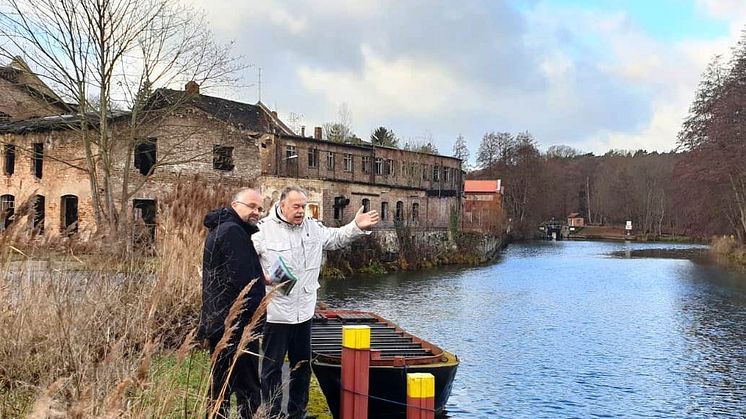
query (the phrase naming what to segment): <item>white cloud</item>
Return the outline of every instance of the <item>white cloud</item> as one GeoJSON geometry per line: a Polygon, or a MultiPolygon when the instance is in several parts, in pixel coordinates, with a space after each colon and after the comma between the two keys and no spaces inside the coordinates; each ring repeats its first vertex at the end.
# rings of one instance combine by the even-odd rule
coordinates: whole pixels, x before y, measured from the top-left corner
{"type": "Polygon", "coordinates": [[[229,33],[234,33],[240,31],[244,25],[254,24],[258,22],[269,23],[277,28],[296,34],[302,33],[307,27],[308,23],[307,18],[296,16],[291,9],[286,8],[284,3],[273,0],[265,0],[253,2],[245,1],[219,0],[185,0],[197,8],[205,11],[210,19],[213,30],[229,33]]]}
{"type": "Polygon", "coordinates": [[[471,92],[471,88],[437,63],[419,61],[407,58],[387,59],[376,53],[370,46],[362,45],[361,50],[363,62],[361,71],[337,71],[311,67],[307,65],[300,66],[297,73],[303,87],[309,91],[319,93],[326,99],[329,105],[333,107],[342,102],[348,103],[355,114],[355,120],[373,124],[378,120],[401,114],[416,118],[445,113],[460,103],[472,104],[467,99],[471,92]]]}
{"type": "Polygon", "coordinates": [[[277,0],[247,3],[224,0],[189,0],[205,7],[220,34],[237,40],[237,51],[263,68],[264,103],[280,103],[284,109],[303,114],[315,124],[335,119],[339,103],[348,103],[353,114],[354,130],[362,137],[374,127],[384,124],[406,138],[430,129],[441,151],[449,150],[457,134],[464,133],[474,153],[484,131],[531,131],[544,146],[560,142],[599,153],[610,147],[670,150],[675,144],[675,138],[705,67],[715,53],[727,53],[739,35],[746,11],[741,0],[698,0],[699,12],[726,20],[730,33],[721,39],[671,41],[656,39],[624,11],[585,10],[538,1],[533,8],[519,12],[505,2],[477,1],[455,10],[447,3],[376,1],[371,0],[342,3],[330,0],[305,0],[288,3],[277,0]]]}

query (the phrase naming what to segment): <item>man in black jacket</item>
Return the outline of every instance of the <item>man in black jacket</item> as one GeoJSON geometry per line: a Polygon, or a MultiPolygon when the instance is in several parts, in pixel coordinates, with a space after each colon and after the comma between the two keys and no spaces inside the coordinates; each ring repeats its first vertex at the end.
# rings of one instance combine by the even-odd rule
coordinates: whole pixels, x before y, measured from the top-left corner
{"type": "Polygon", "coordinates": [[[204,247],[202,289],[202,309],[197,338],[208,340],[211,353],[215,350],[225,330],[224,324],[228,311],[240,293],[251,281],[255,280],[243,303],[243,312],[236,318],[237,327],[230,338],[229,345],[222,349],[213,368],[210,392],[211,401],[218,400],[224,381],[228,381],[218,417],[228,418],[231,393],[236,395],[238,412],[241,418],[251,418],[261,402],[258,363],[259,344],[257,339],[252,340],[245,349],[248,353],[241,353],[231,373],[230,368],[241,336],[265,294],[264,274],[250,236],[258,231],[256,224],[262,211],[262,199],[257,190],[246,188],[238,191],[233,198],[230,208],[223,208],[211,211],[204,219],[204,224],[209,230],[204,247]]]}

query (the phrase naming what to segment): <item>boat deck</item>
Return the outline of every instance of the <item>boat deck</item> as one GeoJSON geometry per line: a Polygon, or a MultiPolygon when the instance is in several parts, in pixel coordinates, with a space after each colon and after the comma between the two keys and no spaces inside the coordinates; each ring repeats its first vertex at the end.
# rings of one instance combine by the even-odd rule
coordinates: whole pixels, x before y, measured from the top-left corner
{"type": "Polygon", "coordinates": [[[434,357],[440,358],[442,350],[409,334],[392,324],[369,313],[355,312],[348,313],[342,312],[336,312],[332,315],[318,312],[314,317],[312,325],[312,350],[316,355],[331,358],[341,358],[342,346],[342,326],[347,325],[365,325],[371,327],[371,350],[375,355],[373,359],[378,358],[382,361],[390,361],[404,358],[407,364],[423,361],[433,362],[434,357]]]}

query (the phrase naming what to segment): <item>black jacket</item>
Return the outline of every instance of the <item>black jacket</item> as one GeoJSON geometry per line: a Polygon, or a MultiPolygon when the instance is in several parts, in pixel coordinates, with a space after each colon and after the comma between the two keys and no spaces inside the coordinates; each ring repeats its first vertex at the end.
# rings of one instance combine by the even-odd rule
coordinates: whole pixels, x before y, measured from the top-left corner
{"type": "Polygon", "coordinates": [[[250,236],[258,231],[257,227],[242,221],[232,208],[220,208],[207,214],[203,223],[209,229],[204,248],[202,286],[202,308],[197,338],[216,340],[223,334],[226,315],[242,289],[253,280],[258,279],[248,292],[243,311],[239,318],[239,333],[247,325],[265,293],[262,269],[250,236]]]}

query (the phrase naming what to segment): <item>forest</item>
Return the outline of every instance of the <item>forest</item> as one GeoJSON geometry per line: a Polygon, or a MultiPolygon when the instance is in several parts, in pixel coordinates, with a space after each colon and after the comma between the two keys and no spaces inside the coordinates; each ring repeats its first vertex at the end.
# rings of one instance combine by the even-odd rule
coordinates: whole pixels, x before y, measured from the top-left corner
{"type": "MultiPolygon", "coordinates": [[[[688,114],[682,122],[674,150],[663,153],[640,150],[611,150],[600,156],[582,152],[563,145],[549,147],[545,152],[540,152],[537,140],[529,133],[488,132],[483,137],[476,156],[478,169],[467,174],[467,179],[502,179],[504,187],[504,207],[513,232],[518,237],[531,237],[539,223],[553,217],[561,219],[573,212],[580,212],[587,223],[601,225],[622,225],[628,220],[632,221],[636,232],[656,238],[665,235],[682,235],[704,240],[716,235],[729,235],[743,245],[746,240],[746,99],[746,34],[733,49],[732,57],[725,62],[720,56],[715,56],[702,76],[688,114]]],[[[453,154],[465,154],[457,141],[453,154]]]]}

